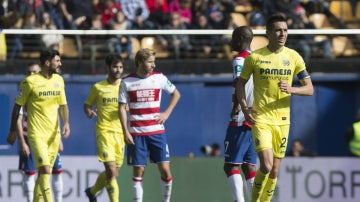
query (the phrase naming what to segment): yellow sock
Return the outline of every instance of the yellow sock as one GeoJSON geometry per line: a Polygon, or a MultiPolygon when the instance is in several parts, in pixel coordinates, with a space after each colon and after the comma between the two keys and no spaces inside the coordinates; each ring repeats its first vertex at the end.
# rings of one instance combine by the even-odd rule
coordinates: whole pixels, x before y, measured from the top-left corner
{"type": "Polygon", "coordinates": [[[260,197],[266,183],[268,178],[269,174],[265,174],[259,169],[258,169],[255,176],[252,192],[251,202],[260,202],[260,197]]]}
{"type": "Polygon", "coordinates": [[[104,170],[103,172],[101,172],[97,178],[97,179],[94,186],[91,187],[90,192],[95,195],[99,194],[97,193],[99,192],[105,187],[106,183],[106,174],[104,170]]]}
{"type": "Polygon", "coordinates": [[[118,202],[119,200],[119,188],[117,182],[117,181],[115,178],[114,180],[110,180],[112,181],[106,183],[106,187],[105,185],[110,201],[113,202],[118,202]]]}
{"type": "Polygon", "coordinates": [[[262,193],[261,197],[261,201],[264,202],[270,202],[273,196],[275,189],[277,181],[277,178],[273,179],[274,178],[268,178],[267,182],[262,193]]]}
{"type": "Polygon", "coordinates": [[[42,192],[41,194],[40,183],[39,185],[38,180],[36,180],[34,189],[34,193],[33,202],[41,202],[43,201],[42,192]]]}
{"type": "Polygon", "coordinates": [[[36,182],[36,183],[40,184],[38,185],[41,191],[43,198],[45,202],[51,202],[53,201],[52,196],[52,192],[50,184],[50,174],[39,174],[37,179],[36,182]]]}

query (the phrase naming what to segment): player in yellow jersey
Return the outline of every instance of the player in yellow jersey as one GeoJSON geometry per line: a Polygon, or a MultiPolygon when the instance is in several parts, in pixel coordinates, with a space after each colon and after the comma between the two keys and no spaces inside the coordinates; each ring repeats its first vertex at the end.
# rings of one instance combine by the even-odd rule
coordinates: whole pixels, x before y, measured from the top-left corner
{"type": "Polygon", "coordinates": [[[10,130],[10,135],[17,132],[17,122],[19,115],[19,111],[21,107],[26,105],[28,118],[28,138],[30,146],[34,156],[34,159],[38,174],[35,185],[35,193],[33,201],[38,202],[44,201],[47,202],[52,202],[52,192],[50,184],[50,173],[58,152],[61,139],[58,115],[58,111],[60,108],[60,113],[63,123],[62,134],[64,139],[70,135],[69,114],[65,92],[64,80],[60,75],[56,73],[61,66],[61,60],[59,52],[55,50],[50,50],[41,52],[40,59],[40,63],[42,70],[38,73],[26,77],[20,84],[20,92],[16,99],[12,114],[10,130]]]}
{"type": "Polygon", "coordinates": [[[92,118],[97,117],[96,126],[96,132],[97,152],[99,161],[104,163],[105,171],[99,174],[99,175],[94,186],[90,187],[85,190],[87,196],[90,202],[97,202],[96,196],[102,188],[106,188],[111,202],[119,202],[119,190],[116,178],[118,176],[118,172],[123,162],[124,154],[124,143],[122,129],[118,115],[118,95],[121,82],[120,78],[123,71],[123,59],[118,55],[113,54],[106,57],[105,61],[108,72],[107,78],[104,80],[94,84],[91,89],[87,99],[84,104],[84,112],[88,118],[92,118]]]}
{"type": "Polygon", "coordinates": [[[312,95],[314,91],[312,83],[304,62],[301,56],[295,51],[284,46],[288,35],[288,27],[286,22],[286,18],[281,15],[273,15],[268,19],[266,27],[266,33],[270,43],[265,47],[253,52],[245,59],[244,68],[240,76],[240,80],[237,84],[236,88],[237,96],[240,102],[241,108],[245,116],[246,121],[252,124],[253,142],[259,158],[260,166],[255,176],[252,194],[252,202],[270,202],[276,186],[277,178],[281,160],[285,155],[289,132],[290,124],[290,98],[293,93],[295,95],[308,96],[312,95]],[[245,94],[245,84],[253,74],[254,90],[254,103],[251,109],[247,105],[245,94]],[[296,87],[292,86],[293,78],[296,74],[301,85],[296,87]]]}

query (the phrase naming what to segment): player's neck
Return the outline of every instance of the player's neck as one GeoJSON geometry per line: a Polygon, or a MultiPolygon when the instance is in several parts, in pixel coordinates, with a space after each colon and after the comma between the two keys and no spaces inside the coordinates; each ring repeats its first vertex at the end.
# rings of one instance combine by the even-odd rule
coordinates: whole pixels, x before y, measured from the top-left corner
{"type": "Polygon", "coordinates": [[[52,77],[52,73],[47,70],[48,69],[44,69],[40,71],[40,74],[44,76],[44,77],[48,79],[52,77]]]}
{"type": "Polygon", "coordinates": [[[108,77],[107,80],[108,83],[114,85],[116,85],[118,83],[118,79],[113,79],[115,78],[108,77]]]}
{"type": "Polygon", "coordinates": [[[267,46],[270,51],[276,54],[282,51],[284,46],[280,46],[272,44],[270,44],[267,46]]]}

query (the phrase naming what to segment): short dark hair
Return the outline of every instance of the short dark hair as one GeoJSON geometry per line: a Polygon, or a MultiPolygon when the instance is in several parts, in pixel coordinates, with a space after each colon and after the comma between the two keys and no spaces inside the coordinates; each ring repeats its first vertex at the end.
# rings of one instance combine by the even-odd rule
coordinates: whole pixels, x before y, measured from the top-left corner
{"type": "Polygon", "coordinates": [[[120,55],[116,54],[112,54],[108,55],[105,59],[105,62],[108,68],[109,66],[110,68],[110,66],[119,62],[123,63],[123,59],[120,55]]]}
{"type": "Polygon", "coordinates": [[[44,50],[46,51],[42,51],[40,55],[40,64],[43,65],[44,65],[47,60],[51,61],[55,56],[60,56],[60,55],[59,51],[55,50],[44,50]]]}
{"type": "Polygon", "coordinates": [[[266,30],[271,30],[273,28],[273,24],[276,22],[287,22],[287,21],[286,17],[282,14],[278,13],[279,14],[274,14],[269,17],[266,24],[266,30]]]}

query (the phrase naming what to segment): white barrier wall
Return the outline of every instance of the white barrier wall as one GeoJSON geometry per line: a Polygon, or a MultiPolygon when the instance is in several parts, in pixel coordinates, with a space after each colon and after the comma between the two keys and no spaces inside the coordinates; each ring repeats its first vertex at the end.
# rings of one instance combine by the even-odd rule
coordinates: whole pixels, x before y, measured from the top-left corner
{"type": "MultiPolygon", "coordinates": [[[[273,202],[360,202],[360,158],[317,158],[285,158],[282,163],[278,184],[278,189],[275,194],[273,202]]],[[[96,156],[63,156],[64,178],[64,198],[63,202],[88,201],[84,193],[84,189],[95,182],[97,176],[103,169],[102,164],[98,162],[96,156]]],[[[0,202],[15,202],[26,201],[23,195],[22,182],[22,174],[17,170],[18,162],[18,156],[0,156],[0,202]]],[[[181,190],[188,188],[194,189],[191,185],[183,186],[179,178],[190,177],[196,179],[200,176],[191,176],[191,170],[196,171],[200,167],[195,167],[193,162],[197,159],[185,158],[177,158],[173,160],[174,176],[173,202],[204,202],[199,200],[192,201],[188,200],[182,201],[176,197],[181,191],[190,194],[195,190],[181,190]],[[187,166],[185,173],[174,169],[181,164],[187,166]],[[194,169],[188,167],[193,166],[194,169]]],[[[223,189],[228,190],[225,174],[223,174],[221,169],[223,162],[223,158],[215,159],[208,159],[208,161],[216,161],[215,164],[220,166],[207,166],[206,162],[203,163],[206,172],[204,175],[212,176],[208,173],[215,173],[214,175],[221,175],[216,186],[212,183],[213,179],[202,178],[201,185],[196,187],[202,190],[196,191],[198,193],[208,186],[208,190],[222,190],[218,186],[223,189]]],[[[121,194],[131,195],[131,172],[129,166],[124,166],[120,171],[127,176],[122,176],[123,180],[122,183],[130,184],[123,187],[121,194]]],[[[212,200],[221,202],[225,201],[229,201],[230,193],[220,192],[215,194],[219,198],[212,200]]],[[[99,201],[108,201],[105,190],[99,197],[99,201]]],[[[158,186],[157,177],[149,181],[152,186],[158,186]]],[[[146,172],[149,176],[153,171],[146,172]]],[[[156,173],[155,166],[151,166],[156,173]]],[[[148,201],[157,201],[148,199],[148,201]]]]}
{"type": "Polygon", "coordinates": [[[285,158],[282,162],[279,177],[278,185],[279,201],[282,202],[360,202],[360,158],[303,158],[285,158]]]}
{"type": "MultiPolygon", "coordinates": [[[[98,162],[97,157],[95,156],[63,156],[62,159],[64,171],[63,172],[64,188],[63,193],[64,197],[63,202],[86,201],[88,200],[84,192],[85,188],[94,183],[99,173],[104,169],[102,164],[98,162]]],[[[23,194],[22,179],[23,177],[22,172],[18,172],[18,156],[0,156],[0,202],[16,202],[25,201],[25,197],[23,194]]],[[[98,197],[99,201],[103,201],[107,200],[106,192],[102,192],[98,197]]]]}

